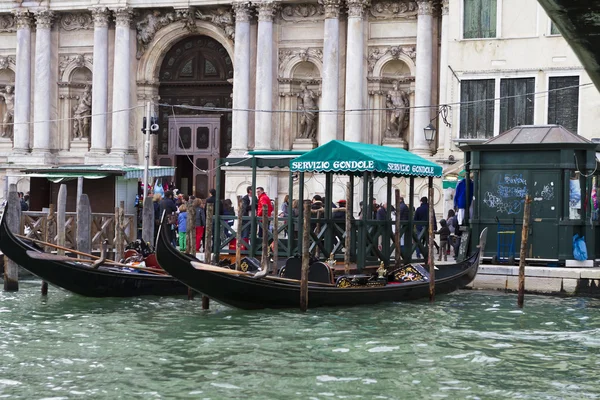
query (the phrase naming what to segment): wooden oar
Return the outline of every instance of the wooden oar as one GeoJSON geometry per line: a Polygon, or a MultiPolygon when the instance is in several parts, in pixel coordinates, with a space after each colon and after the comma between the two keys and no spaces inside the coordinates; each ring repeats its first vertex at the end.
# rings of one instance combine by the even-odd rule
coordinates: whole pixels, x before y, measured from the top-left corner
{"type": "MultiPolygon", "coordinates": [[[[98,256],[82,252],[72,249],[58,245],[43,241],[36,239],[30,238],[26,236],[18,234],[14,234],[16,237],[30,241],[39,244],[46,246],[54,247],[54,248],[75,254],[83,256],[92,258],[93,259],[100,259],[100,257],[98,256]]],[[[111,260],[106,260],[109,261],[111,260]]]]}
{"type": "MultiPolygon", "coordinates": [[[[254,275],[250,273],[241,271],[234,270],[227,268],[219,267],[201,263],[192,261],[191,263],[196,269],[201,270],[220,273],[235,275],[241,275],[249,277],[254,277],[254,275]]],[[[274,281],[293,283],[300,283],[300,280],[279,277],[268,275],[263,278],[274,281]]],[[[335,287],[335,285],[333,284],[318,282],[309,281],[310,284],[320,286],[335,287]]]]}
{"type": "MultiPolygon", "coordinates": [[[[23,235],[17,234],[13,234],[20,238],[44,245],[49,246],[75,254],[91,258],[93,260],[86,260],[70,258],[68,261],[78,260],[84,262],[96,260],[100,260],[102,258],[95,255],[89,254],[65,247],[46,242],[40,240],[27,237],[23,235]]],[[[112,265],[116,266],[134,268],[132,265],[120,263],[112,260],[105,260],[104,263],[108,265],[112,265]]],[[[31,252],[33,253],[40,254],[36,252],[31,252]]],[[[54,256],[50,253],[49,256],[54,256]]],[[[49,253],[40,253],[42,254],[47,254],[49,253]]],[[[156,271],[161,271],[160,269],[156,271]]]]}
{"type": "MultiPolygon", "coordinates": [[[[92,264],[96,261],[86,259],[76,258],[45,253],[41,253],[36,251],[28,250],[26,252],[28,256],[34,259],[44,260],[49,261],[72,262],[88,263],[92,264]]],[[[113,262],[109,265],[130,268],[140,270],[147,271],[154,274],[166,275],[166,272],[153,268],[132,265],[120,263],[113,262]]]]}

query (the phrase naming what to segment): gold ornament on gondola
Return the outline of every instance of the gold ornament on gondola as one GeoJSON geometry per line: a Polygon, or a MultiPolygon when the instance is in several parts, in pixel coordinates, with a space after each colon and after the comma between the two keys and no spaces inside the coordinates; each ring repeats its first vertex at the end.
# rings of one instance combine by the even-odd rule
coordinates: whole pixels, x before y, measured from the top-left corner
{"type": "Polygon", "coordinates": [[[378,269],[377,268],[378,279],[385,279],[387,274],[387,270],[384,265],[384,263],[382,260],[378,269]]]}
{"type": "Polygon", "coordinates": [[[248,270],[249,265],[248,264],[246,261],[242,261],[244,262],[241,262],[240,266],[240,270],[244,272],[247,272],[248,270]]]}

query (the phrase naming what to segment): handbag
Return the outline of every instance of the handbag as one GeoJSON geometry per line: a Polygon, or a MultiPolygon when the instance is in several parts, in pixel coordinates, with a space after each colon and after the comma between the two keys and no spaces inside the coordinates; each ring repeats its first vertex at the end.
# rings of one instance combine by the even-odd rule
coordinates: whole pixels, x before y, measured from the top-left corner
{"type": "Polygon", "coordinates": [[[170,224],[176,225],[178,221],[177,215],[173,213],[168,215],[167,216],[167,223],[170,224]]]}

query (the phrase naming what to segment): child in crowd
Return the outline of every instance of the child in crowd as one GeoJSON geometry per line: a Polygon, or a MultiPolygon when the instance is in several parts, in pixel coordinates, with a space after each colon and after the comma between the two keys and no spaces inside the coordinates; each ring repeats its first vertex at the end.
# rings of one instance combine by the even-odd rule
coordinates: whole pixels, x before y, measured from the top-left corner
{"type": "Polygon", "coordinates": [[[179,243],[179,247],[180,251],[186,251],[186,243],[187,221],[187,208],[186,204],[182,204],[179,208],[178,221],[179,243]]]}
{"type": "Polygon", "coordinates": [[[438,261],[442,261],[442,254],[445,262],[447,260],[448,243],[450,232],[450,230],[445,219],[440,220],[441,227],[437,233],[440,235],[440,247],[438,261]]]}

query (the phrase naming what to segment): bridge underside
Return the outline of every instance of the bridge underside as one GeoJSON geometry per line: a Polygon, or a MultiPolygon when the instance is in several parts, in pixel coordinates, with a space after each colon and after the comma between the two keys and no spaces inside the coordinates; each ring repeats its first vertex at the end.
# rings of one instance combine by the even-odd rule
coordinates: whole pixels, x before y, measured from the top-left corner
{"type": "Polygon", "coordinates": [[[558,27],[561,33],[573,49],[577,55],[596,86],[600,91],[600,1],[596,0],[538,0],[549,16],[558,27]]]}

